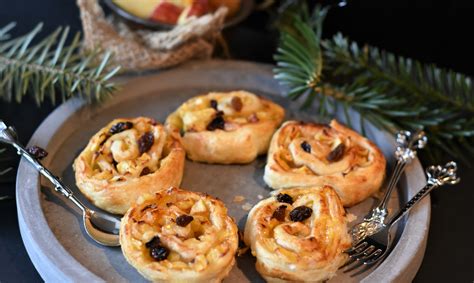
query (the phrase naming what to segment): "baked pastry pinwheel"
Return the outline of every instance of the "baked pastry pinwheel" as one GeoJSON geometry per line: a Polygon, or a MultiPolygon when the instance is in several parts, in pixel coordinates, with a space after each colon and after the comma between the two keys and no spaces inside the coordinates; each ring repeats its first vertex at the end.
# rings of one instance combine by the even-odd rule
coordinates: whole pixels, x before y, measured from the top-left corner
{"type": "Polygon", "coordinates": [[[343,265],[347,259],[347,254],[343,252],[351,246],[351,240],[347,227],[347,220],[344,208],[336,192],[328,186],[320,188],[316,187],[298,188],[280,191],[275,195],[256,204],[249,214],[245,229],[244,238],[245,243],[251,247],[252,253],[257,258],[256,269],[267,282],[317,282],[327,280],[334,276],[339,267],[343,265]]]}
{"type": "Polygon", "coordinates": [[[124,214],[131,205],[141,195],[145,193],[154,193],[160,190],[180,185],[184,169],[185,153],[178,135],[168,132],[163,125],[156,123],[153,119],[142,117],[131,119],[115,119],[93,136],[86,147],[76,159],[73,165],[77,186],[88,199],[97,206],[111,213],[124,214]]]}
{"type": "Polygon", "coordinates": [[[206,194],[187,191],[175,188],[170,189],[159,192],[152,196],[148,195],[140,199],[122,218],[120,232],[120,240],[122,251],[127,261],[141,273],[147,280],[162,282],[219,282],[228,275],[235,262],[235,256],[238,246],[238,229],[232,218],[227,215],[227,210],[222,202],[206,194]]]}
{"type": "Polygon", "coordinates": [[[285,122],[272,138],[264,174],[264,180],[272,189],[280,189],[303,186],[318,186],[329,185],[334,188],[340,197],[344,206],[351,206],[366,199],[378,190],[382,184],[385,175],[386,161],[380,149],[370,141],[352,130],[340,124],[336,120],[332,120],[329,125],[291,121],[285,122]]]}
{"type": "Polygon", "coordinates": [[[214,92],[192,98],[183,104],[167,118],[166,125],[180,132],[187,155],[191,160],[212,163],[228,164],[235,163],[247,163],[253,161],[257,155],[266,153],[272,135],[281,122],[284,116],[284,111],[282,107],[268,100],[245,91],[234,91],[226,93],[214,92]]]}

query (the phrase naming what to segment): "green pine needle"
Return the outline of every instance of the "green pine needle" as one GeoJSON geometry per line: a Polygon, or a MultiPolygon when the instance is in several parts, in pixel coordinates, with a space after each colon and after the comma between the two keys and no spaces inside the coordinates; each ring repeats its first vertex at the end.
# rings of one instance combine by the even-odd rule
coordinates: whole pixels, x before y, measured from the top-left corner
{"type": "Polygon", "coordinates": [[[10,167],[11,168],[7,168],[2,171],[0,171],[0,176],[1,176],[9,172],[9,170],[10,172],[12,168],[10,167]]]}
{"type": "MultiPolygon", "coordinates": [[[[275,68],[275,78],[285,85],[289,88],[289,96],[296,99],[309,91],[314,90],[318,86],[322,70],[322,55],[319,43],[320,39],[320,33],[315,33],[311,25],[307,24],[302,17],[296,14],[290,14],[289,19],[290,25],[284,25],[279,46],[274,58],[277,62],[277,68],[275,68]]],[[[318,8],[314,12],[313,17],[309,17],[305,9],[305,19],[316,25],[321,25],[327,10],[318,8]],[[320,15],[320,17],[315,17],[315,15],[320,15]]],[[[314,97],[314,93],[310,93],[304,105],[310,105],[314,97]]]]}
{"type": "Polygon", "coordinates": [[[38,24],[31,32],[17,38],[9,38],[8,33],[16,24],[11,23],[0,29],[0,98],[9,102],[14,100],[19,104],[25,95],[31,94],[39,106],[48,97],[52,103],[56,103],[58,92],[62,101],[74,96],[81,97],[89,102],[101,101],[112,94],[116,88],[109,80],[119,71],[119,67],[112,68],[110,63],[111,53],[102,54],[97,50],[90,52],[81,52],[80,33],[76,34],[69,45],[66,44],[69,34],[69,28],[59,28],[51,34],[37,43],[32,43],[40,32],[43,24],[38,24]]]}
{"type": "Polygon", "coordinates": [[[0,201],[12,199],[12,197],[8,196],[0,196],[0,201]]]}
{"type": "Polygon", "coordinates": [[[328,9],[317,6],[310,18],[306,9],[303,5],[297,13],[294,9],[285,16],[293,20],[280,27],[281,37],[275,57],[277,64],[274,77],[282,84],[289,88],[289,96],[295,98],[306,96],[305,106],[311,106],[314,99],[318,101],[317,112],[323,116],[334,115],[339,101],[345,116],[346,123],[350,126],[355,123],[362,125],[364,121],[369,121],[379,128],[393,132],[402,129],[415,130],[424,128],[430,140],[430,155],[437,160],[441,157],[443,152],[470,164],[474,153],[474,89],[470,78],[462,74],[421,63],[415,60],[398,56],[371,46],[362,46],[350,41],[339,33],[329,39],[321,39],[322,24],[328,9]],[[354,109],[362,116],[360,121],[350,121],[348,113],[350,109],[354,109]]]}
{"type": "MultiPolygon", "coordinates": [[[[13,169],[10,167],[3,169],[2,168],[4,167],[0,166],[0,184],[2,180],[2,176],[6,174],[13,169]]],[[[9,199],[12,197],[6,196],[0,196],[0,201],[9,199]]],[[[0,155],[4,153],[6,149],[4,148],[0,148],[0,155]]],[[[0,36],[1,34],[1,29],[0,31],[0,36]]],[[[2,160],[0,159],[0,161],[4,161],[2,160]]]]}

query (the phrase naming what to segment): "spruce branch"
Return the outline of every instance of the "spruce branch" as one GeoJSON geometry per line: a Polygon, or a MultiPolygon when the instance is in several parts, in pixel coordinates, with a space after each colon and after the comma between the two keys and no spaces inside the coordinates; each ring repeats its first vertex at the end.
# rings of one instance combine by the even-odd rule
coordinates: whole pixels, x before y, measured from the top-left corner
{"type": "Polygon", "coordinates": [[[312,15],[308,16],[307,8],[303,6],[298,12],[290,9],[291,27],[285,26],[281,27],[281,36],[275,59],[277,63],[275,70],[275,77],[280,83],[289,87],[289,96],[295,98],[306,95],[306,106],[311,106],[314,99],[318,101],[318,113],[323,116],[333,115],[342,106],[346,122],[350,126],[356,122],[363,126],[365,120],[369,121],[379,128],[393,132],[402,129],[416,130],[424,129],[430,138],[430,144],[436,149],[429,152],[433,159],[439,159],[443,152],[469,163],[474,153],[474,91],[471,78],[456,72],[439,68],[434,65],[428,65],[409,58],[404,58],[368,45],[361,46],[350,41],[339,33],[329,39],[321,39],[322,23],[327,13],[327,9],[317,6],[312,15]],[[353,109],[360,113],[361,121],[353,121],[349,117],[349,109],[353,109]]]}
{"type": "Polygon", "coordinates": [[[63,102],[73,96],[81,97],[89,102],[100,101],[112,94],[117,87],[109,80],[119,71],[120,67],[111,68],[110,63],[111,54],[107,52],[103,54],[98,50],[83,53],[80,49],[81,45],[79,32],[74,35],[70,44],[66,44],[69,36],[69,28],[59,28],[51,34],[37,43],[32,43],[41,31],[42,24],[38,24],[31,32],[17,38],[10,38],[8,33],[16,24],[11,23],[0,30],[0,98],[9,102],[13,100],[19,103],[26,94],[32,94],[37,104],[42,104],[46,96],[55,104],[58,91],[63,102]]]}
{"type": "Polygon", "coordinates": [[[405,91],[410,95],[429,102],[444,103],[457,109],[474,112],[474,94],[471,78],[459,73],[438,68],[434,65],[425,65],[417,61],[390,53],[371,46],[365,46],[361,48],[354,42],[351,42],[340,33],[334,36],[332,40],[325,40],[320,43],[324,47],[325,57],[328,60],[326,66],[328,70],[339,74],[351,76],[357,76],[361,79],[384,81],[401,91],[405,91]]]}
{"type": "Polygon", "coordinates": [[[10,167],[8,168],[2,170],[4,171],[0,171],[0,176],[4,175],[9,172],[12,168],[10,167]]]}
{"type": "MultiPolygon", "coordinates": [[[[4,168],[3,166],[0,166],[0,183],[2,183],[1,178],[2,180],[2,176],[6,174],[13,169],[11,168],[13,167],[8,167],[4,168]]],[[[12,197],[6,196],[1,196],[0,194],[0,201],[9,199],[12,197]]],[[[1,148],[0,149],[0,155],[2,155],[5,151],[7,149],[1,148]]],[[[0,160],[1,162],[2,160],[0,158],[0,160]]],[[[0,164],[3,163],[3,162],[0,163],[0,164]]]]}
{"type": "Polygon", "coordinates": [[[320,81],[323,64],[323,60],[320,45],[313,42],[320,42],[321,33],[314,29],[315,26],[321,26],[328,9],[322,9],[318,6],[311,17],[305,7],[301,16],[291,12],[286,21],[289,23],[280,27],[282,28],[280,43],[274,58],[277,62],[277,68],[274,69],[275,77],[283,85],[289,86],[289,97],[296,99],[304,94],[308,95],[305,103],[305,107],[311,104],[318,89],[320,81]]]}

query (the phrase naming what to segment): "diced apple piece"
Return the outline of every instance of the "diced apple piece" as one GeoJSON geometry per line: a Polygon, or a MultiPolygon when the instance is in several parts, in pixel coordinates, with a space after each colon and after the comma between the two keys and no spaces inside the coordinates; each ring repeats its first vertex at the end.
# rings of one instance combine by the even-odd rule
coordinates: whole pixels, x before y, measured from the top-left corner
{"type": "Polygon", "coordinates": [[[209,7],[208,0],[194,0],[191,5],[189,10],[188,11],[187,17],[191,17],[194,16],[199,17],[209,12],[209,7]]]}
{"type": "Polygon", "coordinates": [[[180,17],[179,18],[178,23],[183,23],[188,19],[194,16],[199,17],[206,14],[210,11],[209,4],[208,0],[193,0],[191,5],[185,8],[180,17]]]}
{"type": "Polygon", "coordinates": [[[208,211],[207,207],[203,200],[200,199],[194,204],[190,211],[190,214],[193,215],[201,213],[204,213],[208,211]]]}
{"type": "Polygon", "coordinates": [[[154,21],[156,21],[169,24],[176,24],[178,21],[179,17],[183,11],[184,10],[180,7],[172,3],[166,2],[161,2],[155,9],[150,19],[154,21]]]}
{"type": "Polygon", "coordinates": [[[162,0],[132,0],[134,1],[126,0],[113,0],[114,4],[115,3],[123,9],[137,16],[145,19],[149,18],[152,14],[155,8],[162,0]]]}

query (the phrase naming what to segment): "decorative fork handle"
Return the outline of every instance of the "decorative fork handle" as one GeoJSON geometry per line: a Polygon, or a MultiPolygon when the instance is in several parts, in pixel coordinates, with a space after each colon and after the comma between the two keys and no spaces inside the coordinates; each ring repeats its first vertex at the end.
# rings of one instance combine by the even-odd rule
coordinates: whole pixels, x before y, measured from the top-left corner
{"type": "Polygon", "coordinates": [[[414,206],[419,202],[426,196],[434,189],[441,186],[446,184],[453,185],[459,183],[460,179],[456,174],[457,169],[457,165],[453,160],[445,165],[431,166],[426,169],[426,173],[428,178],[427,185],[418,192],[388,223],[387,225],[391,225],[395,223],[399,220],[414,206]]]}
{"type": "Polygon", "coordinates": [[[424,148],[427,142],[427,137],[423,131],[419,131],[414,134],[408,131],[400,131],[397,135],[396,141],[398,145],[395,154],[397,161],[394,172],[392,175],[383,198],[381,202],[378,206],[380,210],[386,211],[390,197],[392,192],[399,180],[407,164],[408,164],[416,157],[417,153],[417,149],[424,148]]]}
{"type": "MultiPolygon", "coordinates": [[[[396,140],[398,144],[395,153],[397,161],[393,174],[391,176],[382,200],[377,207],[374,208],[364,219],[364,221],[374,222],[375,227],[382,226],[385,222],[385,219],[388,214],[387,206],[392,192],[399,180],[407,164],[408,164],[415,158],[417,153],[416,150],[424,147],[427,142],[427,137],[423,131],[419,131],[414,134],[408,131],[401,131],[397,133],[396,140]]],[[[378,229],[372,228],[373,232],[378,229]]]]}
{"type": "Polygon", "coordinates": [[[4,122],[0,120],[0,142],[11,144],[17,151],[17,154],[25,158],[28,162],[34,166],[37,171],[38,171],[50,181],[54,186],[55,191],[58,192],[70,200],[79,208],[83,211],[87,208],[75,197],[71,189],[66,186],[63,182],[50,171],[46,168],[33,156],[17,141],[17,137],[15,132],[13,128],[7,126],[4,122]]]}

